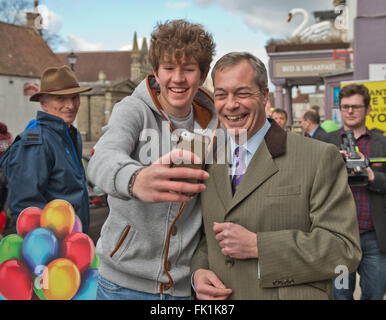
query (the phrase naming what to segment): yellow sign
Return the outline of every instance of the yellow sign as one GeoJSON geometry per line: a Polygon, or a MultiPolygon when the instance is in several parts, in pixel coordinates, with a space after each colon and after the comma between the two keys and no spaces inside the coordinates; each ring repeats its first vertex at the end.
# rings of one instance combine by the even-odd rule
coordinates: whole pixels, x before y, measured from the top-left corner
{"type": "Polygon", "coordinates": [[[371,100],[370,99],[371,110],[369,114],[366,119],[366,127],[371,130],[375,128],[383,131],[386,136],[386,81],[378,81],[360,80],[357,81],[342,82],[341,87],[345,86],[353,83],[365,85],[368,89],[370,94],[371,100]]]}

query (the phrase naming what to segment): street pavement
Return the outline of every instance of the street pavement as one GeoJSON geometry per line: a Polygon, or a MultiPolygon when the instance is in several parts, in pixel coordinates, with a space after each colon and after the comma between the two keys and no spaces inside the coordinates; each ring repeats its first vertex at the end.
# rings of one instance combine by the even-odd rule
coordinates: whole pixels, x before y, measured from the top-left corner
{"type": "MultiPolygon", "coordinates": [[[[100,236],[100,231],[102,226],[108,215],[109,210],[107,206],[104,206],[100,207],[90,207],[90,222],[89,235],[94,242],[95,246],[100,236]]],[[[84,142],[83,143],[83,155],[85,155],[90,156],[91,152],[92,149],[96,142],[94,141],[86,141],[84,142]]]]}
{"type": "Polygon", "coordinates": [[[101,207],[91,208],[90,211],[90,223],[89,234],[90,238],[94,241],[95,246],[100,236],[100,232],[103,225],[103,224],[107,218],[109,211],[109,209],[106,205],[105,207],[101,207]]]}

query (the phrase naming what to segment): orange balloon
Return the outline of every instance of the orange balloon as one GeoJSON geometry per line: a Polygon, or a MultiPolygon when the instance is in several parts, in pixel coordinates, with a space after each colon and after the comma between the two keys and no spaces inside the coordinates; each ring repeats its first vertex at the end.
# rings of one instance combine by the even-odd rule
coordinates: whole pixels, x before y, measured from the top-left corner
{"type": "Polygon", "coordinates": [[[54,233],[59,240],[63,239],[66,236],[71,233],[75,223],[75,212],[71,204],[65,200],[57,199],[48,203],[43,210],[41,215],[40,222],[41,227],[47,228],[54,232],[54,233]]]}
{"type": "Polygon", "coordinates": [[[42,289],[45,297],[49,300],[70,300],[77,292],[79,288],[81,280],[81,276],[79,271],[75,264],[71,260],[63,258],[58,258],[60,259],[53,260],[45,269],[42,276],[42,289]]]}

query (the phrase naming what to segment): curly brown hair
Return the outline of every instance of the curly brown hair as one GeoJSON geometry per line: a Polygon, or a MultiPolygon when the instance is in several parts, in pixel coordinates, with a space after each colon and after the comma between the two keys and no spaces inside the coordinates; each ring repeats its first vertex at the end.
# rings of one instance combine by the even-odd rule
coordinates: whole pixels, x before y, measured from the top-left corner
{"type": "Polygon", "coordinates": [[[149,53],[149,61],[152,66],[154,72],[158,73],[158,70],[161,59],[166,59],[168,60],[174,58],[180,63],[182,58],[188,59],[192,57],[197,60],[202,76],[208,72],[215,52],[215,44],[212,35],[204,30],[202,25],[191,23],[185,20],[180,19],[178,20],[167,21],[164,23],[158,23],[151,35],[151,39],[149,53]]]}

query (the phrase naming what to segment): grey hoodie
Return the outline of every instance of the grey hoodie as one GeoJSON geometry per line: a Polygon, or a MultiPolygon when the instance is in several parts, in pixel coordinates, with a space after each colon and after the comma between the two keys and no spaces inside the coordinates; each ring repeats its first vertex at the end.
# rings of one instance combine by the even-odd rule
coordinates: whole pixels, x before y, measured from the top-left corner
{"type": "MultiPolygon", "coordinates": [[[[130,197],[128,191],[129,179],[137,169],[149,165],[161,156],[169,152],[176,143],[170,136],[169,122],[165,121],[159,110],[160,106],[156,97],[159,87],[154,77],[150,76],[141,82],[131,96],[127,97],[115,105],[108,125],[103,128],[103,135],[94,147],[95,152],[88,165],[88,174],[92,182],[107,193],[110,210],[109,215],[102,228],[100,238],[97,243],[97,251],[101,261],[99,271],[101,276],[114,283],[126,288],[149,293],[160,293],[161,286],[163,292],[175,296],[190,296],[190,265],[192,256],[200,239],[200,229],[202,221],[200,204],[197,196],[188,202],[172,228],[171,225],[180,210],[180,203],[146,203],[130,197]],[[164,259],[169,237],[169,242],[167,259],[164,259]]],[[[200,89],[194,100],[195,129],[204,128],[210,136],[218,126],[218,121],[211,98],[200,89]]]]}

